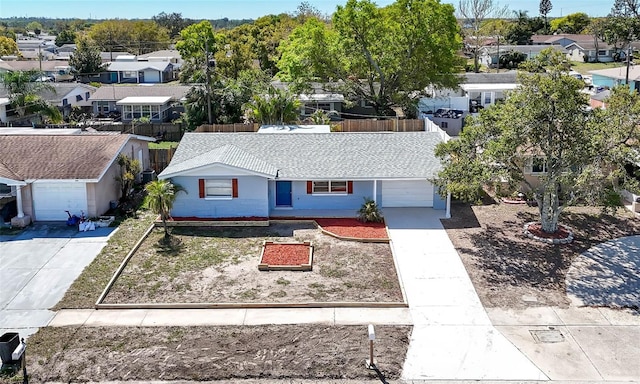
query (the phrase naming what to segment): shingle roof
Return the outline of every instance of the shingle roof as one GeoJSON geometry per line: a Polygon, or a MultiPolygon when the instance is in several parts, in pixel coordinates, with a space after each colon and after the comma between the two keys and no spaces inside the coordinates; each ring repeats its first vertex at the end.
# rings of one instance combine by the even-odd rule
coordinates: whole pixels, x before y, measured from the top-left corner
{"type": "Polygon", "coordinates": [[[129,97],[153,97],[170,96],[173,100],[177,101],[186,96],[190,88],[189,86],[175,85],[171,86],[163,85],[138,85],[132,86],[124,85],[120,86],[116,85],[103,85],[102,87],[98,88],[90,98],[91,101],[100,100],[117,101],[129,97]]]}
{"type": "Polygon", "coordinates": [[[517,71],[513,71],[498,73],[465,73],[461,83],[466,84],[496,84],[517,83],[517,71]]]}
{"type": "Polygon", "coordinates": [[[173,65],[168,62],[150,62],[146,61],[140,62],[132,62],[124,61],[120,62],[116,61],[112,62],[108,65],[108,71],[137,71],[149,69],[160,71],[166,71],[168,67],[173,65]]]}
{"type": "MultiPolygon", "coordinates": [[[[39,70],[40,66],[40,62],[36,60],[34,61],[29,61],[20,60],[16,61],[3,61],[1,66],[9,70],[16,71],[39,70]]],[[[68,66],[68,61],[44,61],[44,59],[41,63],[43,71],[54,71],[56,66],[68,66]]]]}
{"type": "Polygon", "coordinates": [[[440,162],[434,155],[434,148],[441,140],[439,133],[425,132],[382,132],[378,133],[312,133],[279,135],[275,134],[269,135],[250,133],[185,133],[170,164],[159,176],[165,178],[176,176],[183,172],[218,163],[277,177],[287,179],[325,178],[336,179],[407,178],[433,178],[441,168],[440,162]]]}
{"type": "Polygon", "coordinates": [[[119,152],[122,147],[129,139],[130,135],[2,135],[0,127],[0,176],[13,179],[19,176],[19,180],[44,179],[82,179],[97,180],[119,152]]]}

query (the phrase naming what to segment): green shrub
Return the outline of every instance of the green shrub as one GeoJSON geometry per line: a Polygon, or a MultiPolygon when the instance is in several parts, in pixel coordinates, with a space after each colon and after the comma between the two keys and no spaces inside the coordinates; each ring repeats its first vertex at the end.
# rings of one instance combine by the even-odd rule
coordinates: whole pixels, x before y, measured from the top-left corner
{"type": "Polygon", "coordinates": [[[365,198],[363,204],[358,212],[359,216],[359,220],[366,222],[383,222],[383,217],[379,210],[377,204],[371,199],[365,198]]]}

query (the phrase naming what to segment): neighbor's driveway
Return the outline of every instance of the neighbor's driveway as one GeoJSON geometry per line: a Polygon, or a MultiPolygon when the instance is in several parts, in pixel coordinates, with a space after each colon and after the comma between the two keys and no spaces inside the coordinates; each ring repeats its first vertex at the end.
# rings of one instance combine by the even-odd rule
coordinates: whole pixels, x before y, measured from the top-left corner
{"type": "Polygon", "coordinates": [[[46,326],[55,314],[49,309],[59,301],[73,282],[102,249],[115,228],[98,228],[94,231],[78,233],[77,227],[67,227],[62,223],[37,223],[15,236],[0,236],[0,334],[10,331],[18,331],[21,337],[30,335],[36,331],[38,327],[46,326]]]}
{"type": "Polygon", "coordinates": [[[394,254],[413,320],[414,326],[403,370],[403,380],[547,380],[546,376],[524,355],[499,332],[492,325],[475,291],[467,272],[440,221],[445,212],[423,208],[386,208],[383,213],[388,227],[394,254]]]}

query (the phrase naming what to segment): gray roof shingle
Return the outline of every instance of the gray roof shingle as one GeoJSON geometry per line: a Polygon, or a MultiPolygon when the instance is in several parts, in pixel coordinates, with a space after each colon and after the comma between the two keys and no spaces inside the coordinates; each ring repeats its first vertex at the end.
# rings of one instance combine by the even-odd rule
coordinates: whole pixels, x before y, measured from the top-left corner
{"type": "Polygon", "coordinates": [[[90,98],[91,101],[117,101],[129,97],[143,97],[166,96],[171,96],[173,101],[178,101],[186,96],[191,87],[190,86],[174,85],[157,85],[152,85],[104,85],[96,90],[90,98]]]}
{"type": "Polygon", "coordinates": [[[441,140],[439,133],[427,132],[380,132],[378,133],[336,133],[266,134],[244,133],[188,133],[184,135],[170,164],[160,175],[163,178],[177,176],[183,172],[218,163],[284,179],[347,179],[434,178],[441,167],[440,161],[434,156],[434,148],[441,140]]]}

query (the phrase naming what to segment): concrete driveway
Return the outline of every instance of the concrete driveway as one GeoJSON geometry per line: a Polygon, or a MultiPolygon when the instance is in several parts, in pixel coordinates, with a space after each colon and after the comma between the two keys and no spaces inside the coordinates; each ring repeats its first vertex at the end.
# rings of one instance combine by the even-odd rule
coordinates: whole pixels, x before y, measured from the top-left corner
{"type": "Polygon", "coordinates": [[[55,314],[49,309],[59,301],[73,282],[102,249],[111,235],[115,232],[116,228],[98,228],[94,231],[86,232],[78,232],[76,227],[68,227],[63,223],[36,223],[15,236],[0,236],[0,334],[11,331],[20,333],[20,337],[26,337],[34,333],[39,327],[46,326],[55,314]]]}

